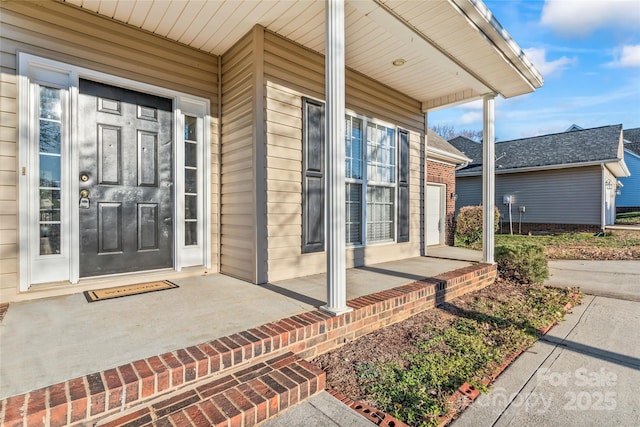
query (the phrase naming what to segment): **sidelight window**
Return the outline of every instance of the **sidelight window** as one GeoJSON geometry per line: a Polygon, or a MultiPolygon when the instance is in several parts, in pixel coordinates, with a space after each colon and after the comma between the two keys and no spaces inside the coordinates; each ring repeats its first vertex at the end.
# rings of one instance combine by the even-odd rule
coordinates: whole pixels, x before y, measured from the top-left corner
{"type": "Polygon", "coordinates": [[[61,89],[39,86],[38,111],[38,155],[39,207],[39,221],[40,255],[61,254],[61,191],[62,153],[61,149],[62,119],[61,114],[62,110],[61,89]]]}
{"type": "Polygon", "coordinates": [[[184,166],[185,188],[184,220],[185,222],[185,246],[192,246],[198,244],[198,208],[199,204],[198,195],[198,133],[198,118],[187,115],[184,118],[184,166]]]}

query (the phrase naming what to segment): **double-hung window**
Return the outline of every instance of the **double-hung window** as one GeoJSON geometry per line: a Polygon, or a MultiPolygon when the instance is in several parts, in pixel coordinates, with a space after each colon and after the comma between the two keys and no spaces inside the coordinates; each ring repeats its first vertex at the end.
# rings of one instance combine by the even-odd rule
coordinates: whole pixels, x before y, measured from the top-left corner
{"type": "MultiPolygon", "coordinates": [[[[370,244],[390,242],[405,242],[409,240],[408,160],[409,156],[409,132],[377,121],[353,115],[345,115],[345,218],[346,244],[352,246],[362,246],[370,244]]],[[[324,181],[324,162],[319,160],[324,152],[324,105],[317,101],[303,98],[303,228],[302,253],[320,251],[324,249],[324,181]]]]}
{"type": "Polygon", "coordinates": [[[396,199],[397,145],[395,128],[383,125],[363,118],[347,115],[345,119],[345,156],[346,244],[351,245],[361,245],[370,243],[391,242],[395,241],[396,209],[396,199]]]}
{"type": "Polygon", "coordinates": [[[370,122],[367,125],[367,179],[366,202],[366,238],[368,243],[393,241],[395,237],[395,195],[396,171],[396,140],[395,129],[370,122]]]}

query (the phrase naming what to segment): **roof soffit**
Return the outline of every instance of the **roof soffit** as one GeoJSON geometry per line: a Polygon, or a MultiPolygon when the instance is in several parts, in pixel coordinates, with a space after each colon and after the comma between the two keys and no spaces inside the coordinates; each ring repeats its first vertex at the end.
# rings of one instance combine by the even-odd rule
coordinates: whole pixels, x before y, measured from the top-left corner
{"type": "MultiPolygon", "coordinates": [[[[412,97],[422,103],[424,111],[476,99],[488,93],[499,93],[506,97],[531,92],[537,85],[521,73],[484,31],[470,19],[459,5],[476,9],[475,0],[412,1],[408,0],[345,0],[346,62],[348,67],[412,97]],[[401,57],[407,62],[402,67],[394,67],[392,61],[401,57]]],[[[257,24],[277,34],[324,55],[325,14],[323,1],[307,0],[191,0],[152,2],[145,0],[60,0],[67,3],[211,54],[222,55],[257,24]]]]}

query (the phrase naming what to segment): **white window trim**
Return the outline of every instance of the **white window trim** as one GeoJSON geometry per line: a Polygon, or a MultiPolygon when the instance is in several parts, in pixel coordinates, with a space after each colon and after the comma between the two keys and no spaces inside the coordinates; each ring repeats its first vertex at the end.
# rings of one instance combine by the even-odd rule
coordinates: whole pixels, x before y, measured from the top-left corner
{"type": "Polygon", "coordinates": [[[189,95],[179,92],[22,52],[18,52],[19,148],[19,220],[20,268],[19,291],[28,291],[33,283],[62,282],[67,281],[73,284],[79,283],[79,213],[74,203],[79,190],[77,177],[79,172],[77,147],[78,137],[77,109],[79,80],[84,78],[123,88],[152,94],[173,100],[174,126],[174,155],[173,174],[175,183],[174,196],[174,270],[179,271],[184,267],[198,262],[207,268],[211,267],[211,215],[210,175],[211,165],[210,142],[210,103],[208,99],[189,95]],[[33,95],[31,83],[54,85],[67,89],[65,126],[67,131],[63,143],[63,165],[61,212],[62,227],[67,229],[60,255],[40,256],[33,234],[37,230],[34,224],[34,198],[39,194],[35,182],[33,145],[31,132],[34,128],[33,95]],[[202,147],[199,151],[203,164],[198,179],[198,190],[202,189],[202,200],[199,208],[202,212],[203,221],[198,232],[203,238],[197,249],[184,254],[183,264],[184,234],[184,193],[184,174],[183,169],[184,155],[178,148],[184,145],[183,110],[191,115],[201,115],[203,132],[202,147]],[[33,274],[35,270],[46,271],[47,280],[33,280],[33,274]]]}

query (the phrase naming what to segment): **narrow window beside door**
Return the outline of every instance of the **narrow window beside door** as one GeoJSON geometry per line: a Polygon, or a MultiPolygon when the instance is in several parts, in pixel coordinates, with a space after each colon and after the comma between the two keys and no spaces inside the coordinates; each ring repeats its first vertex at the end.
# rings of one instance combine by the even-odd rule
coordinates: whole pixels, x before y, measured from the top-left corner
{"type": "Polygon", "coordinates": [[[40,212],[39,219],[40,255],[61,254],[61,163],[62,159],[61,150],[62,107],[61,102],[61,90],[40,85],[39,90],[38,138],[39,142],[39,200],[40,212]]]}
{"type": "Polygon", "coordinates": [[[198,133],[197,128],[198,118],[191,116],[185,116],[184,133],[184,151],[185,195],[185,206],[184,210],[185,226],[185,246],[193,246],[198,244],[198,205],[199,207],[197,182],[198,172],[197,168],[198,162],[198,133]]]}

